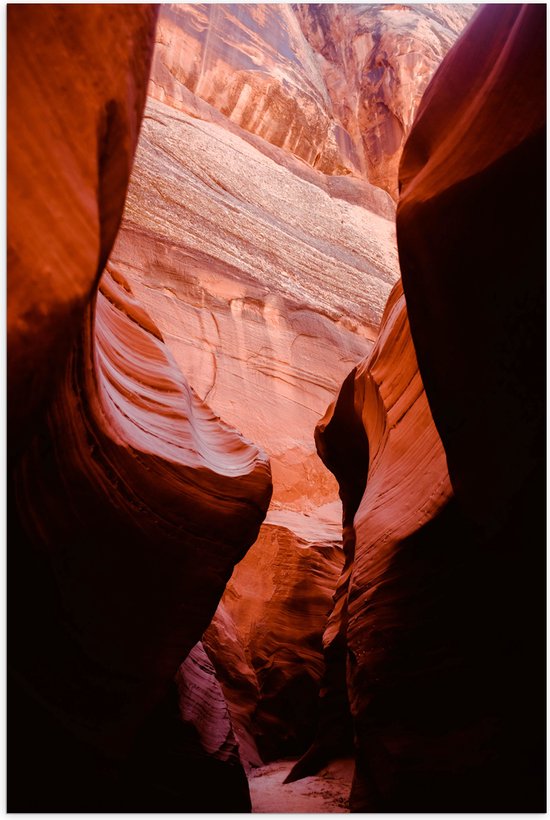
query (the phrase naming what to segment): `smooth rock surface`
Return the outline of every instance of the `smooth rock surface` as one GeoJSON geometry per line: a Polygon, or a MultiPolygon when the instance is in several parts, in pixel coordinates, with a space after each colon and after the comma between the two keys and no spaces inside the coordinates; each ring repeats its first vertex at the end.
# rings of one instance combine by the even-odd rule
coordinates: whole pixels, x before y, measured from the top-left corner
{"type": "Polygon", "coordinates": [[[236,568],[228,585],[221,606],[205,636],[206,647],[213,656],[234,720],[244,762],[252,765],[301,752],[311,740],[313,728],[317,721],[317,696],[323,672],[322,634],[343,559],[338,526],[327,520],[324,533],[320,532],[320,519],[273,511],[268,514],[257,541],[236,568]],[[283,516],[287,526],[280,523],[283,516]]]}
{"type": "Polygon", "coordinates": [[[461,767],[459,786],[465,810],[506,811],[545,811],[545,742],[543,720],[545,697],[545,460],[543,444],[546,427],[545,391],[546,197],[546,7],[537,5],[489,6],[483,8],[470,29],[446,59],[425,96],[403,156],[400,174],[402,191],[397,220],[400,257],[414,343],[434,419],[445,448],[456,504],[471,531],[472,572],[464,575],[466,615],[461,628],[466,639],[462,663],[473,679],[467,731],[461,733],[461,767]]]}
{"type": "MultiPolygon", "coordinates": [[[[36,600],[45,601],[40,626],[33,629],[40,644],[28,658],[18,649],[13,652],[26,686],[77,740],[120,767],[130,757],[147,720],[164,698],[178,667],[210,621],[233,568],[254,541],[269,501],[271,489],[267,457],[223,423],[193,394],[165,346],[158,330],[135,300],[124,280],[105,272],[92,319],[68,363],[66,386],[58,391],[48,415],[47,425],[17,465],[15,481],[19,516],[29,542],[24,553],[43,566],[44,580],[51,577],[54,593],[47,587],[36,600]],[[55,660],[46,676],[43,671],[46,656],[55,660]],[[69,629],[56,621],[59,606],[69,629]]],[[[185,789],[175,788],[172,806],[186,807],[185,789]]],[[[139,792],[119,798],[138,806],[139,792]]]]}
{"type": "Polygon", "coordinates": [[[267,456],[212,413],[189,387],[151,318],[136,299],[124,277],[109,266],[95,291],[121,216],[145,90],[155,16],[150,6],[124,8],[24,7],[10,9],[9,214],[9,361],[15,375],[10,384],[11,465],[8,485],[10,532],[10,811],[124,811],[249,810],[250,804],[245,775],[234,748],[230,759],[210,742],[221,733],[229,744],[228,715],[207,659],[203,658],[205,693],[216,691],[202,707],[189,683],[197,666],[179,673],[186,701],[179,707],[175,673],[210,621],[233,568],[256,537],[272,492],[267,456]],[[196,783],[208,777],[218,788],[205,797],[196,783]],[[31,43],[32,60],[23,66],[31,43]],[[25,105],[34,94],[37,106],[25,105]]]}
{"type": "MultiPolygon", "coordinates": [[[[544,733],[540,717],[544,709],[543,562],[543,395],[544,141],[544,7],[487,6],[444,61],[426,95],[403,156],[397,239],[408,305],[397,283],[387,305],[379,339],[369,357],[352,373],[318,429],[318,451],[340,482],[342,500],[354,516],[354,554],[343,573],[327,633],[346,636],[347,685],[356,746],[356,768],[351,797],[352,812],[544,811],[544,733]],[[368,465],[366,481],[359,464],[341,461],[346,436],[368,465]],[[529,275],[516,278],[525,264],[529,275]]],[[[311,766],[322,761],[322,738],[296,766],[294,775],[311,774],[311,766]]]]}
{"type": "Polygon", "coordinates": [[[8,421],[10,433],[10,454],[30,438],[33,415],[41,411],[63,369],[64,363],[113,244],[122,213],[145,98],[147,79],[154,41],[156,8],[147,4],[139,6],[100,6],[12,5],[7,12],[7,207],[8,211],[7,262],[8,421]]]}

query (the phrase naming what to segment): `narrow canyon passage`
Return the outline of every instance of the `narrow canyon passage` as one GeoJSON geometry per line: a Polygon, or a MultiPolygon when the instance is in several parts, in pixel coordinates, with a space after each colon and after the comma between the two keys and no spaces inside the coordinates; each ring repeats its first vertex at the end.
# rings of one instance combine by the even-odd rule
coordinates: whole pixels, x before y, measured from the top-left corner
{"type": "Polygon", "coordinates": [[[544,349],[544,6],[443,5],[168,5],[10,8],[8,19],[8,244],[9,802],[11,811],[339,813],[382,811],[541,811],[544,803],[543,501],[544,349]]]}

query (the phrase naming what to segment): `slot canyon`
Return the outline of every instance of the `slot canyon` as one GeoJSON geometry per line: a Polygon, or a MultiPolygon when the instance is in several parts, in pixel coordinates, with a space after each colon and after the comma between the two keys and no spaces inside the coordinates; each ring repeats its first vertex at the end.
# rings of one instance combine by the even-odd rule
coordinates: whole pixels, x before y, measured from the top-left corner
{"type": "Polygon", "coordinates": [[[7,380],[8,812],[177,812],[181,813],[544,812],[546,804],[546,458],[546,5],[462,4],[8,5],[7,16],[7,380]]]}

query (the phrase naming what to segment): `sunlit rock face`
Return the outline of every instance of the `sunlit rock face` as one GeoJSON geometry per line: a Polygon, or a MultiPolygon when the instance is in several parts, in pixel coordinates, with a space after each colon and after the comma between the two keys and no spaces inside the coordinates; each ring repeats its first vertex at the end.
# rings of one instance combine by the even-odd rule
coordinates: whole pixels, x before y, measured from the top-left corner
{"type": "Polygon", "coordinates": [[[322,519],[296,513],[270,511],[257,541],[234,572],[219,610],[205,637],[206,648],[214,658],[219,676],[224,687],[245,763],[255,765],[261,760],[266,761],[302,752],[311,739],[312,728],[317,722],[317,696],[324,667],[321,639],[327,617],[332,607],[332,597],[343,561],[339,527],[328,516],[321,530],[322,519]]]}
{"type": "Polygon", "coordinates": [[[291,5],[234,4],[222,5],[168,5],[162,10],[150,95],[175,107],[187,109],[188,91],[210,104],[242,128],[285,150],[326,173],[349,173],[360,168],[360,161],[349,138],[332,116],[332,107],[322,74],[291,5]]]}
{"type": "MultiPolygon", "coordinates": [[[[220,416],[268,452],[273,473],[275,517],[244,564],[238,568],[223,603],[235,627],[231,639],[207,642],[234,715],[245,762],[259,763],[257,747],[266,758],[302,752],[315,728],[317,691],[321,674],[321,636],[342,562],[336,484],[316,455],[312,430],[346,373],[371,348],[386,298],[398,273],[391,197],[360,178],[331,176],[308,166],[289,151],[249,132],[185,87],[164,65],[176,66],[189,27],[201,10],[162,10],[150,90],[123,223],[111,260],[115,269],[126,278],[154,320],[190,384],[220,416]],[[265,655],[270,643],[260,639],[261,623],[285,624],[290,616],[293,622],[284,636],[272,633],[273,648],[279,639],[280,651],[265,655]],[[243,690],[238,698],[232,672],[223,675],[220,651],[230,667],[244,651],[249,670],[241,678],[243,690]],[[305,571],[312,585],[301,607],[292,613],[292,592],[305,571]],[[266,572],[268,588],[285,568],[290,586],[278,581],[269,596],[258,579],[266,572]],[[310,634],[311,651],[300,661],[300,639],[310,634]],[[227,659],[227,641],[236,648],[233,662],[227,659]],[[243,599],[237,608],[232,591],[243,599]]],[[[287,27],[291,8],[265,8],[267,18],[287,27]]],[[[230,8],[220,7],[218,20],[229,20],[230,8]]],[[[218,66],[213,50],[204,65],[218,66]]],[[[220,39],[212,33],[210,42],[222,48],[220,39]]]]}
{"type": "Polygon", "coordinates": [[[151,96],[187,112],[193,107],[193,97],[205,101],[242,128],[328,174],[352,174],[362,176],[396,196],[399,155],[425,87],[439,63],[476,9],[472,4],[429,5],[237,5],[198,5],[166,5],[161,12],[150,92],[151,96]]]}
{"type": "Polygon", "coordinates": [[[93,6],[87,17],[77,6],[10,9],[9,208],[9,359],[16,376],[10,384],[9,404],[13,442],[8,486],[10,531],[10,809],[16,811],[249,811],[248,788],[219,686],[202,650],[193,648],[210,622],[233,568],[255,540],[272,494],[267,456],[214,414],[188,385],[155,324],[118,271],[109,264],[97,284],[118,227],[143,103],[156,13],[146,5],[129,11],[93,6]],[[28,70],[15,71],[33,42],[32,88],[40,101],[48,100],[43,118],[26,106],[28,70]],[[196,785],[207,778],[218,787],[206,796],[196,785]],[[69,109],[80,92],[86,99],[76,113],[69,109]],[[73,32],[82,48],[65,48],[73,32]],[[25,392],[35,372],[37,394],[25,392]],[[27,220],[38,214],[31,232],[27,220]]]}
{"type": "Polygon", "coordinates": [[[311,432],[340,379],[372,344],[387,295],[398,273],[391,202],[386,194],[359,180],[336,180],[305,168],[279,149],[264,145],[262,150],[219,122],[199,120],[152,99],[148,101],[123,224],[112,256],[113,264],[130,280],[137,295],[147,307],[193,387],[225,419],[266,448],[272,459],[276,502],[302,511],[334,500],[334,487],[316,456],[311,432]]]}
{"type": "MultiPolygon", "coordinates": [[[[242,704],[237,704],[237,682],[217,664],[249,761],[256,761],[255,743],[264,757],[302,752],[315,729],[316,710],[304,708],[305,695],[293,683],[296,654],[296,635],[312,633],[308,611],[295,612],[292,634],[280,636],[282,651],[270,659],[268,675],[262,643],[253,634],[263,621],[284,622],[287,597],[269,594],[258,582],[263,551],[270,556],[264,570],[271,578],[284,565],[291,576],[306,569],[326,535],[327,520],[333,534],[324,559],[323,578],[312,572],[310,599],[322,601],[326,615],[344,557],[335,532],[340,523],[336,484],[316,454],[312,431],[344,378],[372,347],[386,300],[398,275],[391,196],[367,180],[386,154],[392,158],[377,183],[395,193],[397,160],[401,146],[381,123],[379,98],[392,105],[406,133],[424,85],[474,7],[418,15],[417,11],[338,7],[177,5],[162,7],[144,121],[123,222],[111,263],[127,280],[154,320],[190,384],[220,416],[262,446],[271,457],[274,519],[235,576],[224,599],[223,632],[235,651],[234,664],[241,668],[242,704]],[[364,68],[384,54],[391,63],[375,78],[364,68]],[[365,123],[377,123],[376,139],[362,140],[365,123]],[[297,522],[309,515],[306,537],[297,522]],[[237,609],[231,591],[239,589],[242,600],[237,609]],[[291,713],[300,717],[302,728],[292,727],[291,713]],[[243,628],[253,612],[258,626],[243,628]]],[[[303,692],[314,692],[320,681],[319,659],[324,616],[317,615],[316,651],[302,665],[303,692]]],[[[206,642],[212,657],[229,651],[214,639],[206,642]]]]}
{"type": "MultiPolygon", "coordinates": [[[[397,222],[399,252],[407,305],[399,283],[388,301],[378,341],[369,357],[353,371],[317,429],[318,451],[340,482],[345,522],[353,515],[353,530],[324,645],[340,633],[347,648],[335,660],[346,664],[347,689],[356,747],[356,771],[351,797],[351,811],[542,811],[545,805],[544,734],[539,717],[544,710],[543,523],[544,328],[543,311],[544,270],[545,8],[490,6],[483,10],[444,62],[426,94],[404,152],[397,222]],[[359,458],[346,464],[341,455],[354,449],[359,458]]],[[[334,734],[321,732],[308,754],[295,766],[294,778],[310,773],[331,750],[334,734]]],[[[327,670],[338,683],[334,660],[327,656],[327,670]]]]}
{"type": "Polygon", "coordinates": [[[360,162],[361,172],[367,179],[397,198],[397,173],[402,149],[413,122],[422,95],[434,72],[473,14],[476,6],[472,4],[357,5],[353,4],[302,4],[294,6],[302,29],[314,53],[314,57],[328,93],[333,116],[340,125],[360,162]]]}

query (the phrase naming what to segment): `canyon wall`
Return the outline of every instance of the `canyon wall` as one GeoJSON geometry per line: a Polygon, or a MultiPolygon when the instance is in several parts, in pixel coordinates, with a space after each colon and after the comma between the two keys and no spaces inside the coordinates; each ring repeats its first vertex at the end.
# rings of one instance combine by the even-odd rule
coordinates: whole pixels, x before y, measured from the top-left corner
{"type": "MultiPolygon", "coordinates": [[[[339,480],[345,520],[353,516],[353,531],[324,643],[339,641],[347,650],[327,656],[326,680],[340,685],[345,672],[355,742],[356,770],[351,797],[351,811],[542,811],[545,804],[544,745],[544,501],[544,344],[545,8],[540,6],[487,6],[450,53],[427,90],[401,163],[397,234],[406,304],[399,283],[388,301],[378,342],[368,358],[351,373],[317,431],[319,453],[339,480]],[[369,472],[341,456],[356,450],[369,472]]],[[[330,708],[325,708],[324,729],[290,776],[294,779],[315,771],[339,742],[330,708]]]]}
{"type": "Polygon", "coordinates": [[[429,78],[473,12],[474,6],[212,6],[162,6],[146,104],[143,110],[157,12],[150,7],[12,7],[8,16],[8,304],[10,601],[10,809],[20,811],[250,811],[244,767],[302,751],[317,736],[289,779],[303,777],[355,746],[356,771],[351,798],[352,811],[541,811],[543,804],[543,498],[544,95],[545,9],[541,6],[485,7],[444,61],[415,113],[429,78]],[[400,168],[396,243],[394,226],[397,164],[413,120],[400,168]]]}
{"type": "MultiPolygon", "coordinates": [[[[122,227],[110,263],[126,279],[154,320],[190,384],[218,414],[264,448],[270,457],[274,488],[271,512],[258,540],[231,579],[217,631],[236,650],[232,664],[218,639],[205,642],[224,685],[247,762],[257,762],[256,742],[267,759],[302,751],[314,729],[317,711],[303,704],[321,683],[321,633],[344,558],[339,531],[341,516],[336,484],[316,454],[312,431],[347,373],[372,347],[386,300],[398,275],[394,226],[394,204],[387,192],[369,182],[369,165],[382,166],[360,135],[364,121],[344,114],[338,103],[351,98],[357,111],[371,112],[386,85],[411,119],[424,85],[474,7],[433,7],[429,14],[340,7],[342,6],[162,6],[143,126],[122,227]],[[268,675],[264,651],[246,622],[252,612],[260,625],[268,616],[280,624],[287,618],[284,602],[307,568],[319,566],[320,546],[325,559],[307,598],[315,609],[315,650],[302,668],[304,685],[294,684],[294,661],[302,635],[311,633],[310,603],[293,615],[293,628],[285,631],[278,657],[270,657],[268,675]],[[374,53],[388,56],[375,90],[359,81],[374,53]],[[271,586],[281,567],[286,571],[289,589],[281,599],[271,586]],[[241,692],[216,655],[243,672],[241,692]],[[288,706],[264,729],[264,707],[272,716],[285,691],[288,706]],[[265,587],[258,579],[261,570],[271,579],[265,587]],[[297,732],[295,715],[300,715],[305,727],[297,732]]],[[[395,193],[398,148],[381,130],[376,144],[393,158],[382,184],[395,193]]]]}
{"type": "Polygon", "coordinates": [[[401,151],[423,93],[433,73],[474,12],[474,4],[362,5],[353,4],[193,5],[168,5],[162,8],[149,93],[152,97],[188,113],[197,103],[197,98],[213,107],[235,124],[328,175],[359,175],[397,197],[397,172],[401,151]]]}
{"type": "Polygon", "coordinates": [[[203,649],[195,646],[211,620],[235,564],[255,540],[272,495],[268,456],[220,419],[197,397],[175,362],[160,333],[124,278],[108,265],[97,286],[120,222],[144,99],[156,17],[153,7],[39,7],[10,8],[8,249],[9,257],[8,322],[10,469],[8,478],[9,554],[9,671],[10,811],[131,811],[250,810],[248,788],[221,691],[203,649]],[[218,786],[208,795],[196,786],[207,778],[218,786]],[[27,105],[33,92],[41,105],[27,105]],[[34,63],[26,63],[30,42],[34,63]]]}
{"type": "Polygon", "coordinates": [[[466,572],[467,610],[461,629],[468,642],[463,662],[473,696],[468,723],[473,726],[471,746],[466,743],[462,760],[484,740],[484,750],[465,778],[464,804],[493,811],[544,811],[545,802],[544,730],[542,718],[545,699],[545,586],[545,457],[543,445],[546,426],[545,392],[546,194],[546,7],[530,6],[487,6],[445,62],[426,94],[404,154],[400,172],[401,196],[397,220],[400,260],[414,343],[432,412],[445,449],[456,504],[468,527],[474,579],[466,572]]]}
{"type": "Polygon", "coordinates": [[[397,177],[401,153],[424,91],[438,65],[474,13],[476,6],[472,4],[406,4],[362,4],[302,4],[294,6],[302,29],[313,50],[315,63],[323,79],[329,98],[331,115],[353,148],[352,156],[357,157],[362,175],[397,199],[397,177]]]}

